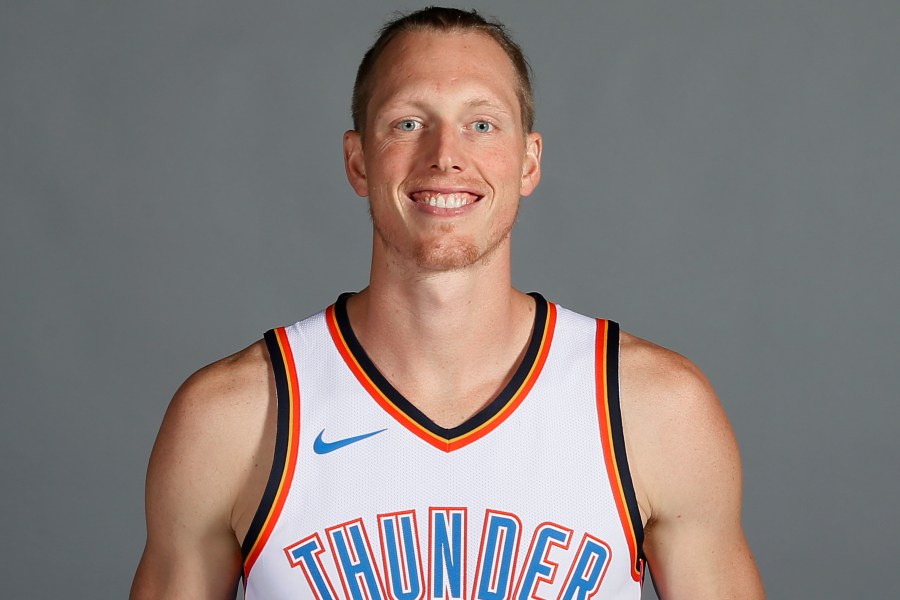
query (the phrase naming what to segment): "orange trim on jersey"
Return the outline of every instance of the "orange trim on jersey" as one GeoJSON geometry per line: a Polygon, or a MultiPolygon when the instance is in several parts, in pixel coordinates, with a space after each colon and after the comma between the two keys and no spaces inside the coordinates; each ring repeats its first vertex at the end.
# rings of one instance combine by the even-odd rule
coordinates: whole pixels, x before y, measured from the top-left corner
{"type": "Polygon", "coordinates": [[[608,374],[607,339],[609,324],[607,320],[597,319],[596,352],[595,350],[597,402],[602,445],[606,467],[618,512],[629,550],[631,561],[631,574],[634,581],[641,582],[643,578],[642,563],[638,557],[638,544],[626,499],[626,494],[618,468],[619,460],[616,456],[612,436],[612,422],[609,405],[608,374]]]}
{"type": "Polygon", "coordinates": [[[548,301],[545,322],[542,327],[536,328],[542,335],[536,359],[531,366],[523,382],[503,408],[483,424],[452,439],[448,439],[435,434],[424,427],[406,414],[383,393],[365,372],[350,349],[337,322],[334,304],[326,309],[326,321],[336,347],[346,363],[361,384],[379,405],[396,420],[414,434],[436,448],[445,452],[449,452],[459,449],[480,439],[498,427],[522,402],[534,385],[546,361],[552,340],[556,322],[556,306],[548,301]]]}
{"type": "Polygon", "coordinates": [[[275,332],[280,350],[287,377],[289,409],[290,413],[288,421],[288,446],[280,481],[276,495],[260,533],[253,545],[244,562],[244,580],[246,581],[255,563],[270,537],[283,508],[294,474],[299,450],[300,406],[299,384],[294,360],[286,332],[284,328],[277,328],[275,332]]]}

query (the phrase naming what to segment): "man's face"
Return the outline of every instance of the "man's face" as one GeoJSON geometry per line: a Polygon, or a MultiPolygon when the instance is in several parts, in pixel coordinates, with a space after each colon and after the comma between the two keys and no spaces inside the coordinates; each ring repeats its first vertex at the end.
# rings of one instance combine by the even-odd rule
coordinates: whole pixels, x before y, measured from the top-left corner
{"type": "Polygon", "coordinates": [[[349,181],[359,195],[368,196],[375,229],[376,252],[383,251],[395,259],[432,271],[459,269],[490,258],[500,248],[508,250],[509,233],[516,218],[520,196],[530,194],[539,182],[541,141],[538,133],[523,133],[514,67],[502,49],[492,38],[477,32],[421,32],[403,33],[390,43],[376,64],[374,89],[368,105],[364,140],[354,131],[344,135],[344,154],[349,181]]]}

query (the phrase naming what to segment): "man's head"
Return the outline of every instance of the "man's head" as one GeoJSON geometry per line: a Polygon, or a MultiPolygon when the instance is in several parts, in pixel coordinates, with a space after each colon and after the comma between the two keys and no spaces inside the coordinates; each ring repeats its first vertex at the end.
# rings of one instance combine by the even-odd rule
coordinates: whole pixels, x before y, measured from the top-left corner
{"type": "Polygon", "coordinates": [[[510,60],[515,70],[518,88],[516,92],[519,101],[523,131],[527,134],[532,131],[534,120],[534,102],[529,66],[521,49],[511,38],[502,23],[487,20],[475,11],[465,11],[451,8],[429,7],[388,22],[382,29],[378,38],[365,55],[359,66],[353,91],[352,106],[353,129],[363,134],[366,126],[368,102],[371,98],[375,84],[376,64],[390,42],[399,35],[406,32],[428,31],[439,32],[479,32],[490,37],[501,47],[510,60]]]}
{"type": "Polygon", "coordinates": [[[530,94],[523,105],[522,76],[507,48],[483,29],[484,21],[475,14],[446,9],[426,9],[419,17],[397,20],[389,37],[383,36],[363,62],[357,104],[361,114],[357,129],[344,134],[344,160],[349,181],[358,195],[368,199],[375,232],[373,266],[391,264],[394,268],[433,271],[460,270],[470,266],[508,263],[509,238],[521,197],[529,195],[540,181],[541,134],[530,130],[532,115],[523,116],[523,107],[530,107],[530,94]],[[479,27],[458,26],[459,21],[479,23],[479,27]]]}

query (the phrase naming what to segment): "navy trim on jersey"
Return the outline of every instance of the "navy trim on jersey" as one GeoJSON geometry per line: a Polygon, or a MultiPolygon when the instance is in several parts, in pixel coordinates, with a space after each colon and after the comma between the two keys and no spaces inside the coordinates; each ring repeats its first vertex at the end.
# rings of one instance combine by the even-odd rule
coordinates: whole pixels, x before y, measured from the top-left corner
{"type": "MultiPolygon", "coordinates": [[[[620,329],[618,323],[612,321],[608,321],[607,346],[607,381],[606,381],[612,440],[615,452],[616,464],[631,520],[631,526],[634,532],[637,545],[637,558],[639,562],[645,560],[643,549],[644,532],[637,500],[627,460],[621,412],[619,392],[619,345],[620,329]]],[[[636,565],[636,569],[640,570],[640,565],[636,565]]]]}
{"type": "Polygon", "coordinates": [[[349,292],[340,295],[334,305],[334,311],[336,322],[349,350],[363,371],[377,388],[406,416],[434,435],[447,440],[451,440],[470,433],[491,419],[503,410],[522,386],[537,360],[542,340],[546,334],[548,305],[544,297],[535,292],[528,293],[535,301],[535,316],[531,336],[522,361],[510,380],[496,398],[465,422],[455,427],[448,429],[436,424],[417,408],[389,383],[370,359],[356,337],[350,324],[346,307],[347,299],[354,294],[349,292]]]}
{"type": "Polygon", "coordinates": [[[246,560],[261,533],[267,518],[275,502],[288,457],[290,418],[291,406],[287,370],[274,328],[266,332],[264,337],[273,371],[276,387],[277,417],[276,441],[273,462],[264,493],[241,547],[243,560],[246,560]]]}

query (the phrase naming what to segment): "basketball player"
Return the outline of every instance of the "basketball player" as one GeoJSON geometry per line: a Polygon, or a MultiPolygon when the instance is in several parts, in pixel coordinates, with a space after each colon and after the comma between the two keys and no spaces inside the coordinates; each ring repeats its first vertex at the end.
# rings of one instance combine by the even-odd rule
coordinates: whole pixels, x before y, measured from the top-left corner
{"type": "Polygon", "coordinates": [[[662,598],[675,599],[763,598],[762,586],[741,526],[741,475],[737,447],[724,412],[703,375],[683,357],[625,333],[613,322],[584,317],[510,284],[510,235],[521,196],[529,195],[540,181],[542,137],[532,130],[532,93],[525,59],[501,27],[468,12],[433,7],[391,23],[361,63],[353,98],[354,129],[344,135],[344,160],[351,187],[369,200],[374,229],[370,285],[294,326],[272,330],[261,341],[192,375],[176,394],[164,420],[150,462],[147,485],[148,540],[133,586],[132,598],[231,598],[242,575],[247,598],[395,598],[639,598],[646,560],[662,598]]]}

